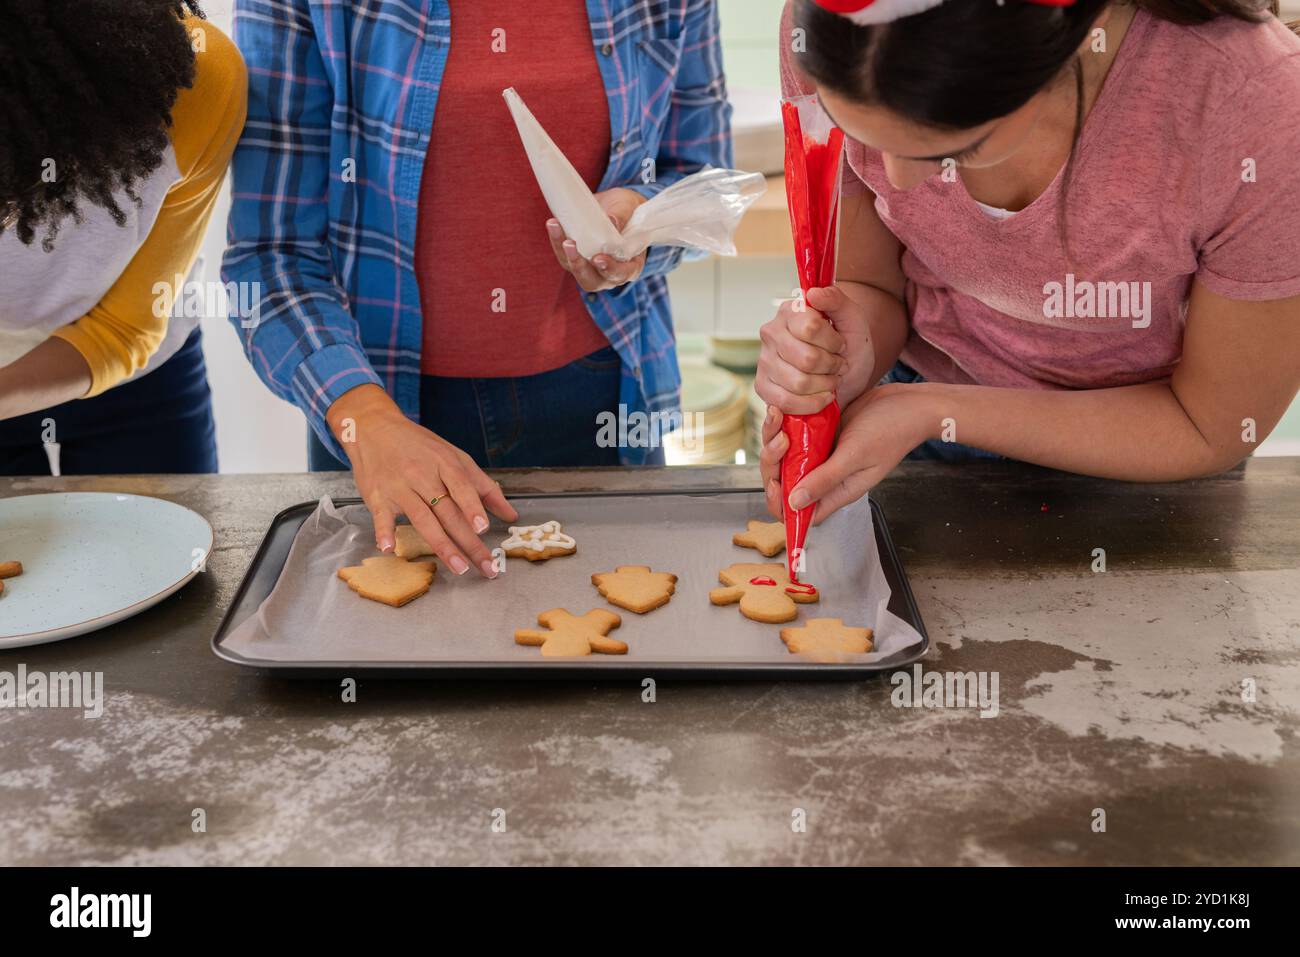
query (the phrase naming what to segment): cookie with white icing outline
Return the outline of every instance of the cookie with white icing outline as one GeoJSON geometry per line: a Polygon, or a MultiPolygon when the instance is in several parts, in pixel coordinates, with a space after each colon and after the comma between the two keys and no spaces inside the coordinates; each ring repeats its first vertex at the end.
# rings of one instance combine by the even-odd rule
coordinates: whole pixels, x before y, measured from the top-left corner
{"type": "Polygon", "coordinates": [[[500,544],[507,556],[515,558],[523,558],[531,562],[544,561],[554,557],[573,555],[576,551],[576,543],[573,538],[563,533],[560,523],[556,521],[549,521],[539,525],[529,526],[512,526],[508,528],[509,537],[500,544]]]}
{"type": "Polygon", "coordinates": [[[548,630],[520,629],[515,632],[515,643],[527,646],[540,646],[543,657],[571,657],[588,656],[594,652],[604,654],[626,655],[628,648],[625,643],[608,637],[609,632],[620,626],[622,619],[618,614],[602,609],[594,609],[581,616],[575,616],[566,610],[556,608],[538,614],[538,623],[548,630]]]}
{"type": "Polygon", "coordinates": [[[797,616],[796,603],[814,603],[820,599],[814,586],[791,582],[784,565],[775,563],[735,563],[719,571],[719,580],[725,587],[712,589],[708,596],[714,605],[727,605],[739,603],[741,614],[754,621],[773,624],[794,620],[797,616]]]}
{"type": "Polygon", "coordinates": [[[617,566],[614,572],[595,573],[591,577],[592,583],[610,603],[638,614],[644,614],[669,602],[675,591],[677,576],[671,573],[653,571],[647,566],[617,566]]]}
{"type": "Polygon", "coordinates": [[[786,536],[783,522],[763,522],[749,519],[746,532],[738,532],[733,535],[733,544],[743,547],[753,548],[766,557],[774,557],[786,548],[786,536]]]}

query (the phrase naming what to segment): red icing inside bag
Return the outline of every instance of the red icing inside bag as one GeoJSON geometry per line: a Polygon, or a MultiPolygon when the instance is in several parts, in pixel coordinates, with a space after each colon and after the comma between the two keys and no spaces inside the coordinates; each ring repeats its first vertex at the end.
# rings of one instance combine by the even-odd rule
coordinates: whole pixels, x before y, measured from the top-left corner
{"type": "MultiPolygon", "coordinates": [[[[785,156],[786,190],[800,284],[803,291],[832,285],[835,278],[843,132],[830,124],[813,99],[805,97],[799,101],[785,100],[782,105],[786,151],[785,156]],[[804,117],[817,117],[827,129],[821,134],[806,128],[804,117]]],[[[835,401],[814,415],[785,415],[782,428],[790,443],[780,468],[789,578],[796,583],[814,507],[795,510],[789,506],[789,495],[803,478],[827,460],[834,442],[840,418],[839,404],[835,401]]]]}

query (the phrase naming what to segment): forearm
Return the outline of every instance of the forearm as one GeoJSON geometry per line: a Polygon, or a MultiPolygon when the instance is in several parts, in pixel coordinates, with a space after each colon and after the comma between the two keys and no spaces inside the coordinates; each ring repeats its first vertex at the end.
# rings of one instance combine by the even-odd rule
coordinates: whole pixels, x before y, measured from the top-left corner
{"type": "Polygon", "coordinates": [[[874,365],[868,383],[873,387],[896,363],[907,341],[910,329],[905,306],[896,296],[875,286],[862,282],[840,279],[836,283],[847,296],[863,306],[869,327],[869,335],[874,355],[874,365]]]}
{"type": "Polygon", "coordinates": [[[351,389],[335,400],[329,407],[324,417],[330,431],[345,451],[349,451],[355,440],[357,430],[364,427],[365,422],[384,416],[403,417],[403,413],[392,398],[379,385],[365,384],[351,389]]]}
{"type": "Polygon", "coordinates": [[[1241,460],[1252,447],[1227,437],[1230,429],[1205,429],[1190,418],[1167,382],[1084,391],[1027,390],[933,383],[898,386],[913,391],[923,403],[923,438],[957,441],[1015,459],[1070,472],[1130,481],[1171,481],[1220,472],[1241,460]],[[1220,441],[1210,442],[1204,435],[1218,433],[1220,441]]]}
{"type": "Polygon", "coordinates": [[[0,367],[0,420],[6,419],[49,408],[86,395],[92,384],[91,368],[79,352],[65,340],[52,336],[9,365],[0,367]]]}

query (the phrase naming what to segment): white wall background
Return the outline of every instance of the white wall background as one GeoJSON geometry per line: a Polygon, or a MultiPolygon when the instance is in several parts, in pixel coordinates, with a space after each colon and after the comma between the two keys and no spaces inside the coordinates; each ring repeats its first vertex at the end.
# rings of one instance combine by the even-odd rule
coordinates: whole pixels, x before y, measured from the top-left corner
{"type": "MultiPolygon", "coordinates": [[[[207,317],[203,321],[204,348],[215,407],[220,465],[222,472],[289,472],[306,470],[306,424],[298,409],[274,396],[259,379],[245,357],[233,327],[222,317],[207,317]]],[[[229,184],[227,180],[203,248],[205,279],[218,281],[229,207],[229,184]]],[[[230,35],[233,0],[203,0],[203,7],[211,22],[230,35]]]]}

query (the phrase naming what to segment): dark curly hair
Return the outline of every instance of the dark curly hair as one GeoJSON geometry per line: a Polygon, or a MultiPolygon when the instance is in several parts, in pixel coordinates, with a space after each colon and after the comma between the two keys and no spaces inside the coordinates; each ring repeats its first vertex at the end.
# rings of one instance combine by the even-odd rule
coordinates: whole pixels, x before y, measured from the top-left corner
{"type": "Polygon", "coordinates": [[[179,0],[0,0],[0,197],[0,234],[10,228],[28,246],[44,228],[43,249],[51,250],[61,222],[70,217],[80,223],[83,202],[104,208],[121,227],[127,220],[114,194],[124,194],[139,205],[135,185],[158,170],[169,142],[172,110],[180,90],[194,85],[195,51],[181,17],[204,15],[196,3],[179,0]],[[48,162],[53,161],[53,182],[46,182],[48,162]]]}

